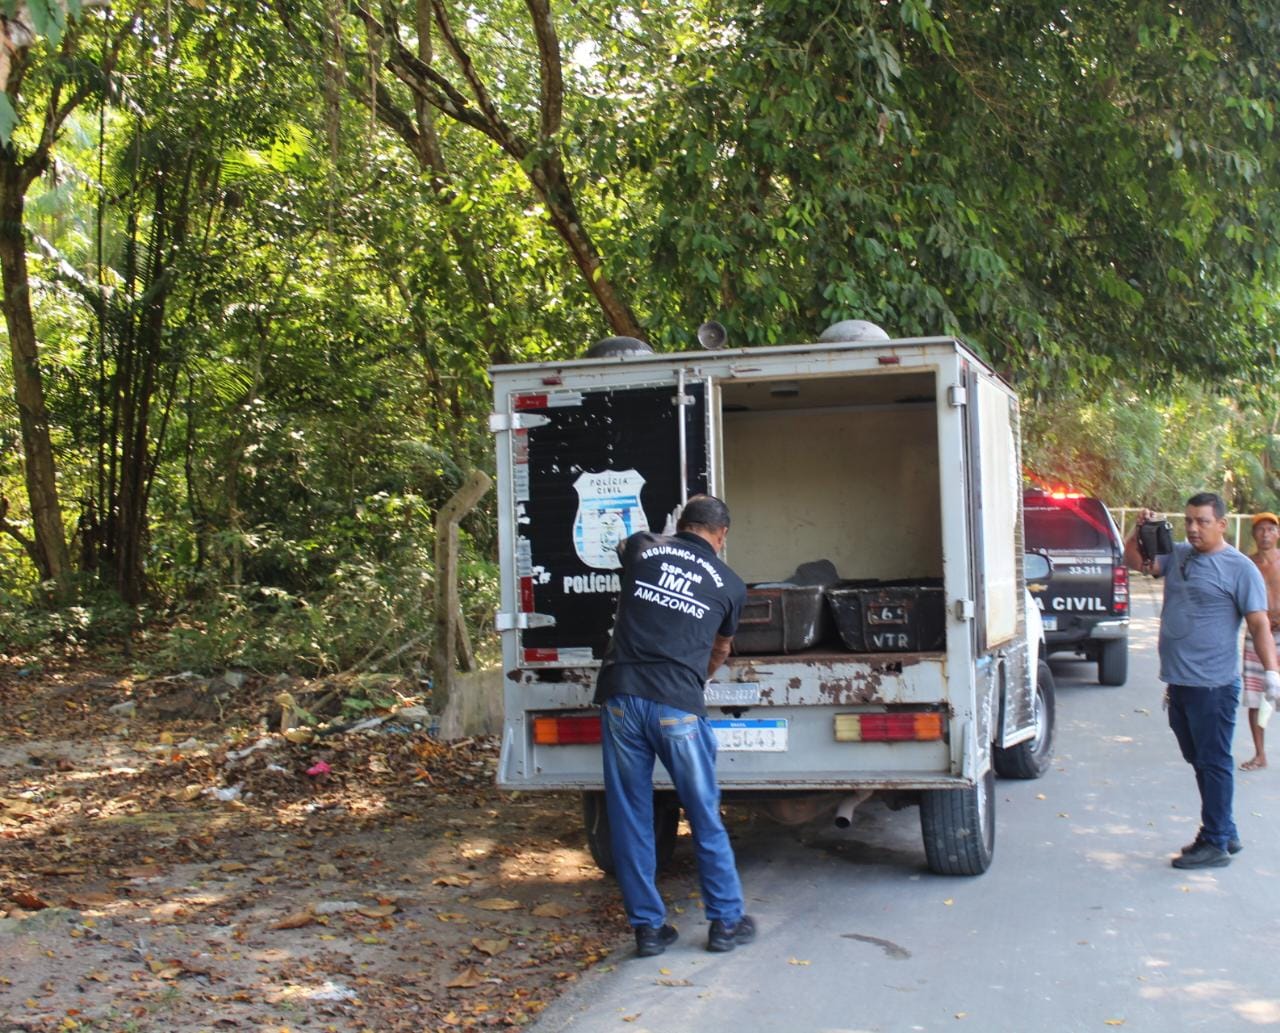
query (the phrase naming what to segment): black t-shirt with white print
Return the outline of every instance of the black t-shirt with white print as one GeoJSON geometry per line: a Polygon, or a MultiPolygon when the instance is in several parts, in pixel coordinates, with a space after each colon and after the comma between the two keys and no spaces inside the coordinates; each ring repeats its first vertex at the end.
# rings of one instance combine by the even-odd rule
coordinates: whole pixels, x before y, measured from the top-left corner
{"type": "Polygon", "coordinates": [[[612,639],[597,679],[595,703],[602,703],[611,696],[625,694],[645,698],[705,717],[704,685],[715,636],[733,636],[747,594],[743,581],[717,557],[711,544],[692,532],[681,532],[672,537],[643,532],[628,537],[622,548],[621,594],[612,639]]]}

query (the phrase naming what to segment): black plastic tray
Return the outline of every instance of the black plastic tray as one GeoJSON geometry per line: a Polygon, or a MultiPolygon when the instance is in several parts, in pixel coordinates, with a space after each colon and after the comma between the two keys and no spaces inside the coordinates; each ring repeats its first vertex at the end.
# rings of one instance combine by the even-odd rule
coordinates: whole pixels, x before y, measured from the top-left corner
{"type": "Polygon", "coordinates": [[[846,647],[855,652],[930,652],[945,649],[945,608],[941,582],[938,578],[913,580],[840,582],[826,589],[826,597],[837,629],[846,647]]]}
{"type": "Polygon", "coordinates": [[[806,586],[774,583],[750,586],[734,639],[734,652],[742,654],[766,654],[791,653],[810,648],[831,634],[831,622],[824,596],[824,587],[820,585],[806,586]]]}

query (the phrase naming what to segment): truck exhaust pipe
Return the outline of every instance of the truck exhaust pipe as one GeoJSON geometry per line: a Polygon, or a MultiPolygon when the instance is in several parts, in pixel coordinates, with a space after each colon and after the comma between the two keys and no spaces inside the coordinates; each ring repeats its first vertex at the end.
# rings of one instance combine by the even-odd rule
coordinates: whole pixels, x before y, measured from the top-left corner
{"type": "Polygon", "coordinates": [[[853,814],[856,808],[872,796],[872,790],[862,790],[844,797],[840,802],[835,813],[834,823],[837,828],[845,829],[851,826],[853,814]]]}

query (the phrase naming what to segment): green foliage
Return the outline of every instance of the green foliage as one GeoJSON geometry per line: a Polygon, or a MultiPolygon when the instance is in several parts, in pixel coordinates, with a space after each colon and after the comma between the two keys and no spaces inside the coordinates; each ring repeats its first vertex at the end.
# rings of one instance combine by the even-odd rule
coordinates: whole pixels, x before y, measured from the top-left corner
{"type": "Polygon", "coordinates": [[[70,603],[51,608],[41,591],[35,598],[0,586],[0,627],[4,628],[4,640],[0,644],[0,652],[44,651],[52,646],[66,648],[96,647],[126,639],[143,617],[138,610],[123,604],[115,594],[92,579],[82,578],[74,585],[70,603]]]}
{"type": "MultiPolygon", "coordinates": [[[[49,38],[31,50],[17,114],[0,93],[0,127],[29,149],[53,91],[87,90],[27,200],[33,299],[60,488],[87,580],[112,584],[110,536],[123,499],[146,502],[138,537],[156,665],[212,671],[234,664],[269,671],[417,670],[430,643],[433,518],[472,467],[491,468],[488,365],[570,357],[608,330],[590,286],[607,276],[661,349],[688,349],[702,319],[720,318],[736,346],[810,340],[836,318],[872,318],[895,335],[961,333],[1024,392],[1028,467],[1120,502],[1176,503],[1195,485],[1220,488],[1242,508],[1276,503],[1280,417],[1273,396],[1280,145],[1275,133],[1280,23],[1264,3],[1136,4],[735,0],[553,5],[565,92],[562,122],[544,137],[542,82],[530,5],[514,0],[448,9],[496,108],[535,149],[519,166],[492,138],[420,103],[401,81],[384,74],[376,113],[366,95],[387,53],[352,10],[317,2],[140,8],[110,83],[96,70],[116,15],[59,23],[57,0],[30,6],[49,38]],[[529,175],[558,146],[575,209],[604,263],[585,272],[569,256],[529,175]],[[127,466],[141,488],[119,490],[127,466]]],[[[34,569],[13,536],[0,534],[1,625],[19,641],[100,641],[133,627],[135,611],[89,593],[71,610],[43,612],[34,569]]],[[[493,497],[465,521],[464,605],[481,652],[497,597],[493,497]]],[[[8,359],[0,359],[0,488],[16,531],[31,535],[8,359]]],[[[376,8],[413,45],[416,4],[393,0],[376,8]]],[[[431,60],[465,89],[465,79],[434,28],[431,60]]]]}
{"type": "Polygon", "coordinates": [[[1177,14],[1166,5],[899,3],[847,0],[823,7],[771,0],[730,6],[729,22],[682,54],[679,76],[653,95],[652,116],[628,134],[627,160],[650,174],[631,256],[653,255],[655,330],[664,342],[686,341],[690,313],[721,318],[739,344],[808,340],[829,321],[852,316],[874,319],[895,335],[961,333],[1023,384],[1097,390],[1113,379],[1156,383],[1178,370],[1212,378],[1262,377],[1273,367],[1274,284],[1280,270],[1277,137],[1268,129],[1280,92],[1273,69],[1280,27],[1265,5],[1204,3],[1177,14]]]}
{"type": "Polygon", "coordinates": [[[1235,511],[1275,510],[1280,503],[1280,407],[1273,392],[1238,385],[1232,394],[1219,393],[1197,384],[1182,384],[1177,391],[1153,392],[1122,386],[1100,398],[1059,398],[1051,405],[1027,405],[1024,410],[1025,468],[1034,478],[1096,494],[1113,506],[1148,506],[1168,511],[1180,510],[1187,496],[1204,489],[1221,493],[1235,511]]]}
{"type": "Polygon", "coordinates": [[[294,595],[277,588],[251,584],[238,590],[222,590],[191,606],[171,630],[167,630],[148,662],[158,669],[188,669],[207,673],[232,667],[275,673],[282,670],[310,676],[348,670],[363,662],[376,669],[389,662],[391,670],[416,670],[429,646],[431,629],[430,571],[419,569],[389,569],[356,563],[338,567],[330,584],[309,595],[294,595]],[[397,646],[416,641],[419,647],[388,661],[397,646]]]}

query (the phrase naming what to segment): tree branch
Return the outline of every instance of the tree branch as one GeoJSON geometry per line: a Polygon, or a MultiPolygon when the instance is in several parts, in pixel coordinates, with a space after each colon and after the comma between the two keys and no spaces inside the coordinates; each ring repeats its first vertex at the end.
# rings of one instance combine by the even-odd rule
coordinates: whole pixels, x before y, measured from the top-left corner
{"type": "Polygon", "coordinates": [[[9,506],[9,499],[0,496],[0,532],[6,533],[15,539],[21,546],[37,569],[41,569],[40,556],[35,541],[27,537],[13,524],[6,519],[9,506]]]}
{"type": "Polygon", "coordinates": [[[562,122],[564,91],[560,53],[557,34],[551,17],[549,0],[526,0],[537,43],[540,62],[540,137],[547,140],[559,132],[562,122]]]}
{"type": "Polygon", "coordinates": [[[393,50],[385,63],[386,67],[412,90],[441,111],[481,132],[506,149],[504,141],[481,112],[477,111],[470,101],[445,78],[407,49],[400,40],[388,32],[387,28],[362,5],[358,3],[354,9],[370,31],[380,34],[393,50]]]}

